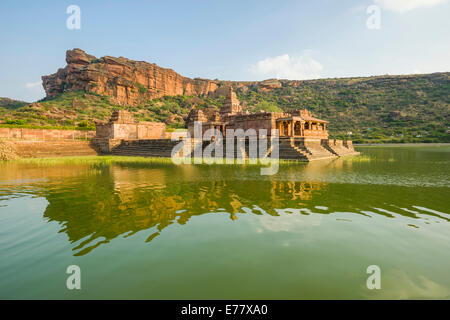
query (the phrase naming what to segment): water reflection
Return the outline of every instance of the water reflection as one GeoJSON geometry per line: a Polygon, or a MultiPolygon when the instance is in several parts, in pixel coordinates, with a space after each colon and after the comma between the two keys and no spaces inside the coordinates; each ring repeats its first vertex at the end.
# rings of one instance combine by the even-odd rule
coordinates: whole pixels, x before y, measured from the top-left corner
{"type": "Polygon", "coordinates": [[[275,215],[279,214],[273,206],[281,206],[287,201],[310,200],[315,192],[319,192],[325,188],[325,183],[268,181],[260,182],[249,182],[242,185],[229,180],[216,180],[212,181],[208,179],[192,182],[189,176],[193,175],[198,178],[194,167],[185,167],[179,170],[176,175],[168,169],[134,169],[112,166],[91,177],[86,181],[82,180],[65,189],[44,194],[49,204],[44,213],[44,217],[51,221],[59,222],[72,243],[78,243],[74,248],[75,255],[83,255],[121,235],[128,237],[142,230],[150,230],[146,242],[152,241],[166,228],[174,223],[184,225],[194,216],[208,214],[227,214],[231,220],[237,220],[240,214],[262,214],[275,215]],[[264,209],[253,204],[264,200],[264,209]],[[256,198],[253,190],[257,190],[256,198]]]}
{"type": "MultiPolygon", "coordinates": [[[[149,232],[145,242],[150,242],[161,234],[171,224],[186,225],[193,216],[209,214],[228,215],[231,220],[238,220],[241,215],[262,215],[261,224],[268,230],[281,231],[299,227],[298,223],[320,225],[323,214],[348,212],[369,218],[377,214],[389,218],[406,217],[405,225],[416,228],[420,227],[413,220],[422,220],[426,223],[449,222],[449,217],[445,212],[449,202],[442,202],[443,194],[449,190],[441,187],[429,188],[413,188],[405,186],[366,184],[363,180],[358,183],[347,183],[364,175],[375,175],[379,167],[373,163],[368,171],[367,164],[339,159],[328,161],[321,161],[305,164],[281,167],[279,174],[272,176],[260,176],[258,167],[208,166],[176,166],[75,165],[37,166],[11,165],[0,172],[0,199],[5,200],[27,194],[44,198],[49,202],[42,216],[49,222],[57,222],[73,246],[74,255],[84,255],[120,236],[129,237],[141,231],[149,232]],[[299,215],[315,216],[301,222],[290,217],[299,215]]],[[[350,223],[352,219],[338,219],[350,223]]]]}

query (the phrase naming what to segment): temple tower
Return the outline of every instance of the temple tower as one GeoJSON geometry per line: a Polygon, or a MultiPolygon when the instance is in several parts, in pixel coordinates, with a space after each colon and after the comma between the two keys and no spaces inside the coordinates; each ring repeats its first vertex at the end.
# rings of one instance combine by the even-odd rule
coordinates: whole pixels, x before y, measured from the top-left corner
{"type": "Polygon", "coordinates": [[[231,86],[227,90],[226,97],[223,105],[220,110],[220,114],[222,115],[226,115],[235,114],[243,111],[239,101],[236,96],[231,86]]]}

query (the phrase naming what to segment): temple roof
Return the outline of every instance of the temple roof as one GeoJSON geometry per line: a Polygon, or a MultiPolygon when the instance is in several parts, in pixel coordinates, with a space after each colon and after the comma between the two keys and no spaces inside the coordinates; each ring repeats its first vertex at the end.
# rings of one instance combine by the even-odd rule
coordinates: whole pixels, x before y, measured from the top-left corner
{"type": "Polygon", "coordinates": [[[305,116],[293,115],[292,116],[280,118],[276,119],[276,121],[311,121],[327,123],[327,121],[309,116],[305,116]]]}

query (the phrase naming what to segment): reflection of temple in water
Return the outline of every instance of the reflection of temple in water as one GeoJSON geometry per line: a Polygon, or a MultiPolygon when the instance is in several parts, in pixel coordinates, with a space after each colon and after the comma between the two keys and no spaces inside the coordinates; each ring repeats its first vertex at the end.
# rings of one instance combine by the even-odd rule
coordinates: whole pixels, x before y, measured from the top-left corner
{"type": "Polygon", "coordinates": [[[314,193],[322,189],[327,184],[323,183],[311,182],[277,181],[273,181],[271,188],[271,200],[281,199],[282,200],[286,198],[282,197],[280,199],[280,195],[290,195],[292,200],[311,200],[314,193]]]}
{"type": "MultiPolygon", "coordinates": [[[[325,187],[325,183],[294,182],[267,180],[245,181],[227,180],[222,168],[218,171],[213,168],[201,168],[201,170],[210,170],[214,177],[198,172],[199,168],[195,166],[188,166],[164,168],[135,168],[116,166],[104,167],[104,169],[76,185],[77,194],[68,193],[63,195],[50,193],[45,195],[49,203],[43,215],[53,221],[58,221],[64,225],[64,231],[72,243],[79,242],[74,249],[77,255],[84,255],[96,247],[119,236],[127,237],[143,230],[149,230],[148,242],[158,236],[163,229],[175,222],[184,225],[194,216],[210,213],[219,214],[228,214],[232,220],[236,220],[239,214],[251,213],[262,214],[248,209],[257,204],[266,214],[277,215],[274,208],[282,208],[292,201],[292,205],[298,204],[298,200],[310,200],[315,192],[320,192],[325,187]]],[[[259,167],[253,169],[259,172],[259,167]]]]}
{"type": "MultiPolygon", "coordinates": [[[[47,220],[57,222],[72,244],[75,255],[84,255],[97,247],[118,237],[128,237],[142,230],[147,242],[152,241],[167,227],[173,224],[184,225],[197,216],[208,214],[227,216],[233,221],[244,215],[268,215],[277,216],[280,210],[303,210],[301,214],[326,214],[336,212],[350,212],[364,214],[380,207],[379,198],[369,196],[378,190],[376,186],[347,183],[331,183],[323,177],[335,176],[354,169],[351,161],[337,159],[329,161],[320,161],[299,165],[281,166],[278,174],[271,176],[260,176],[260,166],[202,166],[188,165],[184,166],[162,165],[99,165],[57,166],[50,168],[22,167],[18,170],[2,171],[3,194],[21,187],[13,184],[16,178],[28,180],[26,186],[32,189],[29,194],[45,197],[48,202],[44,215],[47,220]]],[[[395,203],[397,207],[407,208],[410,204],[395,196],[398,187],[382,185],[380,189],[386,203],[395,203]],[[386,192],[386,188],[392,188],[392,192],[386,192]],[[387,199],[391,193],[395,198],[387,199]]],[[[392,208],[378,209],[377,214],[394,217],[390,212],[392,208]]],[[[412,211],[395,212],[413,218],[417,218],[412,211]]],[[[437,215],[429,211],[427,215],[437,215]]]]}

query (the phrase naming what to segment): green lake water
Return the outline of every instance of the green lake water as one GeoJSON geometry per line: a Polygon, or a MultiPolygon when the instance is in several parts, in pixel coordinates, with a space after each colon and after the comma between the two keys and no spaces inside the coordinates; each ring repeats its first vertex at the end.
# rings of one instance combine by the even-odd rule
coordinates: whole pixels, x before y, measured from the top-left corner
{"type": "Polygon", "coordinates": [[[0,299],[238,299],[381,299],[450,298],[450,146],[381,146],[357,148],[363,156],[279,166],[278,174],[263,177],[258,166],[193,165],[104,163],[33,163],[13,162],[0,164],[0,299]],[[81,290],[68,290],[66,269],[70,264],[81,267],[81,290]],[[366,268],[375,264],[381,268],[381,290],[368,290],[366,268]]]}

